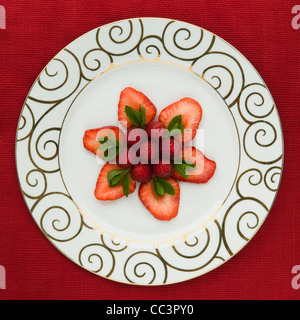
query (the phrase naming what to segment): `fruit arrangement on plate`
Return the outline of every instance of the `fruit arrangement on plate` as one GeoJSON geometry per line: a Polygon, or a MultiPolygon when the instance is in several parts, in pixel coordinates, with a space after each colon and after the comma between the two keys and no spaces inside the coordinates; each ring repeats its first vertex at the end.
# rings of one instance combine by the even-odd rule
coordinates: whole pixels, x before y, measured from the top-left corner
{"type": "Polygon", "coordinates": [[[141,202],[156,219],[163,220],[171,220],[177,216],[180,202],[180,187],[178,181],[200,184],[207,183],[213,176],[216,169],[215,161],[208,159],[199,149],[187,144],[194,139],[202,117],[202,109],[199,103],[192,98],[186,97],[164,108],[158,116],[158,120],[154,120],[157,113],[156,107],[143,93],[128,86],[121,92],[118,107],[118,121],[125,130],[115,126],[107,126],[85,131],[83,139],[84,147],[106,161],[99,175],[94,193],[96,198],[103,201],[116,200],[124,196],[127,197],[135,191],[137,183],[140,183],[138,193],[141,202]]]}

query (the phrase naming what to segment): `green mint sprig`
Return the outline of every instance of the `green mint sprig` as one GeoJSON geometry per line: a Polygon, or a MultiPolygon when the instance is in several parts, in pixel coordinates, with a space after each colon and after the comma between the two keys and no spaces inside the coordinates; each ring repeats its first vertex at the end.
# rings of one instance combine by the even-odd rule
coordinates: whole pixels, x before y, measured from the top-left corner
{"type": "Polygon", "coordinates": [[[169,123],[167,127],[168,132],[167,135],[169,137],[178,135],[182,133],[183,133],[184,129],[184,125],[182,123],[182,115],[177,115],[172,118],[172,119],[169,123]]]}
{"type": "Polygon", "coordinates": [[[158,195],[163,196],[165,195],[165,193],[172,195],[175,195],[175,190],[172,185],[162,178],[154,176],[153,181],[153,188],[156,199],[159,200],[158,195]]]}
{"type": "Polygon", "coordinates": [[[107,180],[109,183],[110,187],[114,187],[118,185],[122,182],[123,191],[126,197],[128,197],[129,193],[130,177],[130,169],[126,169],[122,170],[110,170],[107,176],[107,180]]]}
{"type": "Polygon", "coordinates": [[[167,127],[167,132],[165,136],[167,138],[173,136],[179,135],[185,132],[190,131],[190,129],[184,129],[184,125],[182,123],[182,115],[175,115],[169,123],[167,127]]]}
{"type": "Polygon", "coordinates": [[[189,174],[188,176],[187,172],[190,171],[197,169],[196,165],[194,163],[188,162],[184,160],[182,160],[182,163],[176,164],[178,163],[174,163],[174,168],[181,176],[185,178],[189,178],[189,174]]]}
{"type": "Polygon", "coordinates": [[[140,128],[144,129],[145,126],[146,110],[142,105],[139,106],[139,110],[137,111],[130,107],[131,106],[126,105],[125,108],[125,112],[130,121],[136,126],[140,128]]]}
{"type": "Polygon", "coordinates": [[[118,139],[109,131],[108,132],[108,136],[106,136],[98,138],[98,140],[100,143],[101,144],[98,149],[104,152],[104,160],[106,161],[110,161],[114,159],[119,153],[120,151],[120,147],[118,139]]]}

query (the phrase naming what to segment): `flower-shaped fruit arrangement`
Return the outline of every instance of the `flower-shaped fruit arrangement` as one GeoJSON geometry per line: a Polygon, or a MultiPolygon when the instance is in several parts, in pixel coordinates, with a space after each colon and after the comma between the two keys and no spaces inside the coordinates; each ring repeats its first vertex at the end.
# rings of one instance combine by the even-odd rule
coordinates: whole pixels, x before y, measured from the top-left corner
{"type": "Polygon", "coordinates": [[[101,201],[115,200],[133,193],[136,188],[136,182],[140,183],[138,194],[141,201],[156,219],[163,220],[170,220],[177,217],[180,199],[180,189],[178,181],[182,181],[199,184],[208,182],[214,174],[217,163],[205,157],[201,151],[192,146],[186,146],[195,136],[202,116],[202,109],[198,102],[188,97],[182,99],[164,108],[159,115],[158,120],[154,120],[157,112],[156,108],[150,100],[142,93],[128,86],[121,92],[118,107],[118,119],[121,125],[127,129],[126,133],[121,129],[115,126],[108,126],[95,129],[87,130],[83,138],[84,147],[107,162],[102,168],[97,181],[95,191],[95,197],[101,201]]]}

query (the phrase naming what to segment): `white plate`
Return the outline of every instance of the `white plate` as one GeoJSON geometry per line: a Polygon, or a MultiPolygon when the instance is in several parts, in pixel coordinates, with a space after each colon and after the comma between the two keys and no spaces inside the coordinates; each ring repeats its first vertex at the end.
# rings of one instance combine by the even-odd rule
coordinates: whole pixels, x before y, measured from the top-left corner
{"type": "Polygon", "coordinates": [[[143,18],[120,21],[100,27],[85,34],[67,46],[52,59],[36,80],[27,97],[20,116],[16,146],[16,158],[18,174],[23,196],[34,219],[47,238],[62,252],[73,261],[89,271],[112,280],[128,283],[160,285],[184,281],[203,274],[223,264],[247,244],[263,223],[271,208],[277,192],[281,176],[283,161],[283,141],[280,121],[273,99],[261,77],[245,57],[226,42],[208,31],[187,23],[165,19],[143,18]],[[129,85],[142,92],[156,105],[158,115],[164,107],[186,96],[198,100],[203,110],[203,116],[194,144],[218,164],[214,177],[207,184],[199,185],[180,182],[180,204],[178,217],[168,222],[156,220],[143,206],[136,193],[110,203],[98,201],[94,196],[94,187],[102,165],[97,158],[83,148],[82,139],[85,130],[108,125],[118,125],[117,109],[120,92],[129,85]]]}

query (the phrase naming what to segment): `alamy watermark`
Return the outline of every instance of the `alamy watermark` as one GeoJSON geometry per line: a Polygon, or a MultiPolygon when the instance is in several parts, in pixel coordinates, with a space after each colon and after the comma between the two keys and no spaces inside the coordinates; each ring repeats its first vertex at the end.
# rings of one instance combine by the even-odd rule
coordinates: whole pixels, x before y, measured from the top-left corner
{"type": "Polygon", "coordinates": [[[6,11],[4,7],[5,6],[0,5],[0,29],[6,29],[6,11]]]}
{"type": "Polygon", "coordinates": [[[291,273],[296,275],[292,278],[291,284],[293,289],[297,290],[300,289],[300,265],[297,265],[293,266],[291,273]]]}
{"type": "Polygon", "coordinates": [[[152,165],[160,163],[167,164],[172,163],[175,165],[183,165],[179,168],[184,169],[183,174],[194,175],[199,175],[204,169],[204,129],[190,130],[183,130],[183,133],[178,129],[174,129],[170,131],[167,129],[151,129],[150,137],[144,129],[134,127],[124,134],[121,127],[114,131],[112,128],[104,127],[97,132],[96,140],[101,144],[96,153],[96,160],[101,164],[107,163],[124,165],[129,161],[130,165],[135,165],[139,163],[152,165]],[[202,153],[195,152],[196,149],[202,150],[202,153]],[[123,155],[124,150],[127,155],[125,158],[123,155]],[[184,149],[188,145],[190,146],[184,149]]]}
{"type": "Polygon", "coordinates": [[[1,265],[0,266],[0,289],[6,289],[6,272],[5,268],[1,265]]]}
{"type": "Polygon", "coordinates": [[[296,30],[300,29],[300,5],[295,5],[292,9],[292,14],[296,14],[295,15],[292,20],[291,22],[292,28],[296,30]]]}

